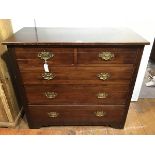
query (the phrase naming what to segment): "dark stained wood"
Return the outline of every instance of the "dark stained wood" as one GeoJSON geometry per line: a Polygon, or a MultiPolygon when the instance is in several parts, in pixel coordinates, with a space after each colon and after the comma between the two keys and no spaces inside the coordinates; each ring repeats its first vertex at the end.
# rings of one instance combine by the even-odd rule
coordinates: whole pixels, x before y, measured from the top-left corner
{"type": "Polygon", "coordinates": [[[107,105],[105,104],[112,105],[118,105],[125,104],[129,88],[128,85],[58,85],[52,84],[54,85],[46,85],[48,86],[42,85],[36,85],[38,86],[31,85],[25,86],[25,90],[27,95],[28,100],[28,104],[37,105],[85,105],[107,105]],[[51,99],[46,97],[45,92],[52,92],[57,93],[56,97],[51,99]],[[104,93],[104,92],[108,94],[109,95],[105,98],[97,98],[97,94],[100,93],[104,93]]]}
{"type": "Polygon", "coordinates": [[[131,64],[135,63],[136,59],[135,60],[136,54],[136,52],[138,48],[78,48],[78,64],[96,64],[104,65],[105,64],[131,64]],[[111,58],[113,59],[107,61],[103,60],[99,57],[99,54],[103,52],[112,52],[110,53],[114,54],[114,58],[111,58]]]}
{"type": "Polygon", "coordinates": [[[49,71],[56,75],[55,76],[54,79],[49,80],[45,80],[42,76],[43,72],[44,73],[43,69],[35,67],[33,70],[25,71],[24,70],[25,67],[20,67],[22,79],[23,79],[24,84],[50,84],[67,83],[74,84],[74,82],[78,81],[82,81],[86,83],[88,83],[92,81],[97,84],[106,84],[107,82],[111,82],[115,83],[120,82],[118,83],[124,82],[128,83],[132,76],[133,68],[134,67],[125,67],[121,66],[123,67],[95,67],[95,69],[94,69],[91,67],[51,67],[49,71]],[[100,80],[98,76],[99,73],[107,73],[111,76],[106,80],[100,80]]]}
{"type": "Polygon", "coordinates": [[[138,71],[140,64],[141,58],[143,53],[144,45],[141,49],[139,49],[136,57],[136,61],[135,65],[134,63],[135,67],[131,81],[130,86],[129,94],[128,95],[125,109],[124,114],[124,116],[122,122],[122,128],[124,128],[125,123],[127,116],[130,104],[133,91],[135,84],[138,71]]]}
{"type": "MultiPolygon", "coordinates": [[[[46,52],[50,52],[55,54],[58,53],[63,53],[61,54],[66,53],[72,53],[74,52],[74,48],[68,48],[64,47],[66,48],[60,47],[42,46],[19,46],[15,47],[15,49],[16,53],[21,54],[19,53],[26,52],[27,54],[31,54],[32,52],[36,52],[37,55],[40,51],[41,52],[46,51],[46,52]]],[[[28,56],[25,55],[24,59],[25,58],[30,57],[28,56]]]]}
{"type": "Polygon", "coordinates": [[[42,126],[55,125],[109,125],[115,128],[123,128],[125,123],[135,82],[143,50],[145,44],[150,44],[148,42],[135,33],[126,29],[112,29],[108,28],[104,29],[98,28],[82,29],[70,28],[37,28],[36,32],[34,28],[24,28],[9,39],[3,43],[8,45],[10,56],[12,59],[12,72],[13,76],[19,78],[14,78],[21,91],[18,89],[19,96],[22,96],[22,100],[30,128],[38,128],[42,126]],[[44,62],[37,57],[38,53],[44,50],[49,51],[54,53],[54,57],[47,61],[49,65],[49,70],[56,75],[53,80],[47,80],[43,79],[42,75],[44,72],[43,66],[44,62]],[[97,57],[100,51],[109,51],[115,54],[115,57],[110,61],[104,62],[97,57]],[[47,99],[44,94],[45,91],[53,91],[59,94],[55,99],[47,99]],[[97,110],[104,110],[107,114],[104,118],[96,117],[93,112],[97,110]],[[108,92],[109,96],[105,99],[97,99],[96,94],[102,91],[108,92]],[[110,74],[110,78],[104,81],[99,79],[97,76],[101,72],[110,74]],[[47,112],[54,111],[61,113],[58,118],[49,118],[47,112]]]}
{"type": "Polygon", "coordinates": [[[109,124],[108,125],[116,123],[118,124],[121,121],[124,109],[124,106],[29,106],[29,113],[32,120],[32,127],[36,128],[34,127],[37,125],[43,126],[54,125],[105,125],[109,124]],[[54,118],[50,118],[48,115],[49,112],[55,112],[59,113],[58,117],[54,118]],[[101,117],[97,117],[95,114],[96,111],[102,111],[106,113],[105,116],[101,117]]]}
{"type": "Polygon", "coordinates": [[[78,60],[77,55],[77,48],[74,48],[74,64],[76,67],[77,63],[77,58],[78,60]]]}
{"type": "Polygon", "coordinates": [[[73,65],[74,63],[74,49],[72,48],[25,48],[19,47],[15,49],[16,53],[16,57],[19,64],[20,65],[24,64],[26,68],[30,66],[33,67],[37,67],[35,66],[42,67],[43,67],[44,61],[44,60],[39,57],[38,56],[39,53],[45,51],[55,55],[53,57],[47,60],[47,63],[50,65],[73,65]]]}
{"type": "Polygon", "coordinates": [[[126,28],[44,28],[36,27],[38,28],[32,27],[25,27],[17,32],[17,33],[10,38],[6,40],[3,44],[10,45],[61,45],[94,45],[145,45],[150,43],[144,39],[140,36],[131,30],[126,28]]]}

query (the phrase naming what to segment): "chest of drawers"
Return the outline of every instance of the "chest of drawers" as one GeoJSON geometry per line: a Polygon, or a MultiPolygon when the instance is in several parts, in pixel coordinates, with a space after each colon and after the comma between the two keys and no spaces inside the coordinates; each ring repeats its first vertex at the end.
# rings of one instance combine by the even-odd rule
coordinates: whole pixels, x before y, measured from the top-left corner
{"type": "Polygon", "coordinates": [[[145,40],[135,33],[127,29],[123,29],[97,28],[80,28],[23,28],[2,44],[7,44],[8,50],[8,57],[10,65],[10,73],[15,84],[17,95],[20,96],[25,110],[28,122],[30,128],[38,128],[42,126],[59,125],[108,125],[117,128],[123,128],[124,126],[138,70],[144,46],[150,43],[145,40]]]}

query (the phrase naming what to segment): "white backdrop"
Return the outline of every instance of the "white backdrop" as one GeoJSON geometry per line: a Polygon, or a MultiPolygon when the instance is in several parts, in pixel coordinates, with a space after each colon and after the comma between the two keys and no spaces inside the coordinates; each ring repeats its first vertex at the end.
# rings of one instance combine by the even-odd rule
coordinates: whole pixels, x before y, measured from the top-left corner
{"type": "Polygon", "coordinates": [[[155,36],[155,12],[153,0],[94,0],[51,0],[45,8],[44,7],[46,0],[42,3],[37,2],[36,7],[31,9],[28,4],[32,2],[28,1],[25,5],[25,9],[28,5],[27,14],[31,13],[31,18],[12,18],[13,28],[14,32],[18,31],[20,28],[28,26],[34,26],[34,18],[36,21],[36,25],[40,27],[128,27],[132,29],[141,35],[146,39],[151,42],[151,46],[146,46],[144,52],[141,63],[137,79],[132,98],[132,101],[137,101],[140,91],[145,72],[147,64],[151,50],[152,43],[155,36]]]}

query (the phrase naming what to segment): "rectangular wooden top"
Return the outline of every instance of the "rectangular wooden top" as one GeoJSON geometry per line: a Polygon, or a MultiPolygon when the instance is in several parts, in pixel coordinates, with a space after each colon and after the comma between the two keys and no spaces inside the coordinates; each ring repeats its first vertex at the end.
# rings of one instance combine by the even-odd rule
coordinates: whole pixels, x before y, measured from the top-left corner
{"type": "Polygon", "coordinates": [[[32,27],[27,27],[23,28],[17,32],[12,36],[3,42],[3,44],[8,45],[149,45],[149,42],[136,33],[129,29],[125,28],[50,28],[36,27],[38,28],[32,27]]]}

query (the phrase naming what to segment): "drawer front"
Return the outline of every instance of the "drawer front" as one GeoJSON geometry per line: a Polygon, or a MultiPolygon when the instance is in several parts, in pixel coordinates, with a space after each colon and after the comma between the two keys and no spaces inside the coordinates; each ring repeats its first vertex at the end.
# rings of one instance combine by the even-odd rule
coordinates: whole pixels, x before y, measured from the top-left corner
{"type": "Polygon", "coordinates": [[[42,67],[46,59],[47,59],[47,63],[50,65],[73,65],[74,63],[74,49],[72,48],[16,48],[15,51],[17,61],[19,65],[24,65],[24,67],[34,67],[39,66],[37,67],[42,67]]]}
{"type": "Polygon", "coordinates": [[[102,65],[103,64],[132,64],[136,62],[137,48],[78,48],[78,64],[90,64],[88,65],[98,64],[102,65]]]}
{"type": "Polygon", "coordinates": [[[70,104],[79,105],[93,105],[95,104],[100,105],[109,104],[114,105],[125,104],[126,99],[128,94],[129,86],[127,85],[114,85],[116,86],[111,85],[107,86],[108,85],[49,85],[47,86],[43,85],[39,85],[35,86],[31,85],[32,86],[25,86],[26,94],[27,94],[28,104],[41,105],[41,104],[46,105],[66,105],[70,104]]]}
{"type": "Polygon", "coordinates": [[[94,67],[96,68],[88,67],[54,67],[50,68],[50,73],[44,73],[43,69],[39,68],[37,68],[34,70],[29,70],[21,73],[24,84],[60,84],[58,83],[65,84],[81,84],[94,84],[92,83],[98,84],[102,84],[110,82],[113,83],[129,83],[132,76],[133,68],[132,66],[128,67],[94,67]]]}
{"type": "Polygon", "coordinates": [[[35,123],[45,125],[102,125],[107,122],[109,123],[113,122],[117,123],[121,122],[124,112],[125,107],[123,106],[30,106],[28,107],[29,111],[29,114],[33,123],[33,120],[35,123]]]}

